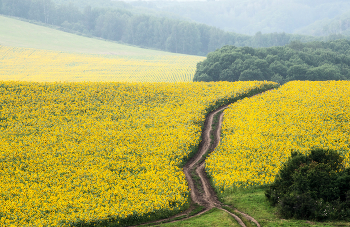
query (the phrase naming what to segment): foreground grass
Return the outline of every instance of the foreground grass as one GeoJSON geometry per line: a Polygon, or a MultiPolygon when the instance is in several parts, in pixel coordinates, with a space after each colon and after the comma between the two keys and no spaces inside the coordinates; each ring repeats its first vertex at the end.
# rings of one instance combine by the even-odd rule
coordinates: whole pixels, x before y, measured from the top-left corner
{"type": "Polygon", "coordinates": [[[277,210],[275,207],[271,207],[265,197],[264,192],[267,187],[254,187],[247,189],[237,189],[237,190],[223,195],[223,199],[224,203],[231,205],[235,207],[239,210],[243,212],[248,214],[253,217],[263,226],[316,226],[328,227],[335,226],[350,226],[350,223],[340,221],[328,222],[318,222],[303,220],[296,220],[294,219],[286,220],[282,218],[277,214],[277,210]]]}
{"type": "Polygon", "coordinates": [[[208,227],[213,227],[240,226],[230,215],[225,212],[215,208],[210,211],[209,212],[197,217],[192,218],[187,220],[177,222],[158,225],[154,225],[156,226],[169,227],[180,227],[184,226],[189,227],[195,226],[208,227]]]}
{"type": "MultiPolygon", "coordinates": [[[[266,199],[264,194],[266,187],[261,186],[259,187],[252,187],[248,189],[241,189],[224,194],[223,199],[224,203],[233,206],[239,210],[253,217],[264,227],[274,227],[278,226],[285,227],[331,227],[350,226],[350,223],[343,221],[335,221],[319,222],[304,220],[298,220],[294,219],[286,220],[279,216],[275,207],[271,207],[266,199]]],[[[182,221],[157,225],[153,226],[168,227],[180,227],[184,226],[188,227],[211,226],[219,227],[234,226],[240,226],[233,218],[223,211],[216,209],[214,209],[198,217],[196,217],[182,221]]]]}

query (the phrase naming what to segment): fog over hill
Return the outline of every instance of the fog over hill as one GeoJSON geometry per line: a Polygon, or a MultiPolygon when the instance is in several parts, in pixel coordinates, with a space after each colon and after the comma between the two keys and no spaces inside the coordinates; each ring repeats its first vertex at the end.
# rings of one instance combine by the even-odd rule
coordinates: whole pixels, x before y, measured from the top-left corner
{"type": "Polygon", "coordinates": [[[165,11],[191,20],[220,28],[229,31],[249,35],[253,35],[257,32],[267,33],[280,32],[292,33],[303,32],[303,34],[310,34],[302,29],[312,24],[322,21],[324,23],[342,14],[350,11],[350,1],[342,0],[335,0],[331,1],[321,0],[242,0],[229,1],[227,0],[215,1],[150,1],[134,1],[130,0],[126,1],[135,7],[142,7],[159,11],[165,11]]]}
{"type": "Polygon", "coordinates": [[[225,1],[133,1],[91,0],[23,0],[19,1],[7,0],[0,0],[0,14],[19,18],[42,25],[49,26],[68,32],[91,37],[96,37],[142,47],[163,50],[170,52],[204,56],[209,53],[225,45],[260,47],[283,46],[295,40],[303,42],[314,41],[325,41],[339,39],[350,39],[348,28],[350,28],[350,20],[347,13],[350,9],[350,2],[343,0],[335,0],[331,2],[321,0],[247,0],[225,1]]]}
{"type": "MultiPolygon", "coordinates": [[[[122,0],[124,1],[116,0],[51,0],[57,4],[71,4],[83,10],[87,6],[100,8],[119,9],[126,9],[139,14],[145,14],[162,17],[168,17],[201,23],[219,28],[226,31],[249,35],[254,35],[258,32],[267,33],[282,32],[294,34],[300,34],[320,36],[334,34],[348,34],[341,31],[347,30],[347,22],[344,24],[344,17],[350,18],[350,1],[346,0],[239,0],[122,0]],[[339,29],[337,27],[336,23],[341,24],[339,29]]],[[[5,2],[8,0],[0,0],[5,2]]]]}

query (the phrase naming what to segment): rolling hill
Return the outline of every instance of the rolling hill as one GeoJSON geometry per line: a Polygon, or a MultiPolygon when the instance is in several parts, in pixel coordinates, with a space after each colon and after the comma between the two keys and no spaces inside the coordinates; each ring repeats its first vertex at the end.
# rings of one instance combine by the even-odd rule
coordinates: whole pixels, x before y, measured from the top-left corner
{"type": "Polygon", "coordinates": [[[65,32],[50,28],[11,18],[0,15],[0,45],[19,47],[41,49],[59,51],[79,53],[98,54],[109,54],[122,56],[129,55],[127,56],[144,55],[181,55],[172,53],[135,47],[114,42],[102,40],[102,39],[91,38],[65,32]]]}
{"type": "Polygon", "coordinates": [[[0,80],[17,80],[46,82],[61,81],[116,81],[139,82],[171,82],[192,81],[197,63],[205,59],[204,57],[186,55],[140,48],[94,38],[85,37],[30,23],[2,16],[0,16],[0,51],[2,58],[0,65],[0,80]]]}

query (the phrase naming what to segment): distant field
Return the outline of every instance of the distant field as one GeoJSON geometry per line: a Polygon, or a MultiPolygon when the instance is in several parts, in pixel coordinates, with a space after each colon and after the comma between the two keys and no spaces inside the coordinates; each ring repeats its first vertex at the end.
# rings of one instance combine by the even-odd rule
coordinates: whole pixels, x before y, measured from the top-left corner
{"type": "Polygon", "coordinates": [[[0,80],[32,81],[41,82],[67,81],[71,82],[86,81],[142,82],[191,82],[195,72],[197,62],[201,61],[203,57],[179,55],[160,55],[128,56],[120,57],[112,55],[77,54],[61,52],[0,46],[0,80]]]}
{"type": "Polygon", "coordinates": [[[140,48],[97,39],[80,36],[2,16],[0,16],[0,80],[34,81],[41,82],[66,81],[72,82],[83,81],[104,81],[127,82],[179,82],[192,81],[193,76],[198,62],[204,60],[204,57],[185,55],[140,48]]]}
{"type": "Polygon", "coordinates": [[[59,51],[79,53],[100,54],[109,54],[121,56],[128,55],[128,56],[143,55],[162,55],[185,56],[184,55],[167,52],[146,49],[120,44],[114,42],[106,41],[95,38],[90,38],[73,34],[26,22],[2,16],[0,16],[0,45],[19,47],[41,49],[59,51]]]}

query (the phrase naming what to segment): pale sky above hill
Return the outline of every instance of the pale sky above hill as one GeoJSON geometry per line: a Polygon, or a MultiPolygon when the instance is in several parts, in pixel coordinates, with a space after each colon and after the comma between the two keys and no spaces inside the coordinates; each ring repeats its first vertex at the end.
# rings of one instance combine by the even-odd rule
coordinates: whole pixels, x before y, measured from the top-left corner
{"type": "MultiPolygon", "coordinates": [[[[193,1],[191,2],[196,1],[209,1],[207,0],[123,0],[124,2],[137,1],[177,1],[181,2],[188,1],[193,1]]],[[[213,1],[220,1],[218,0],[210,0],[213,1]]]]}

